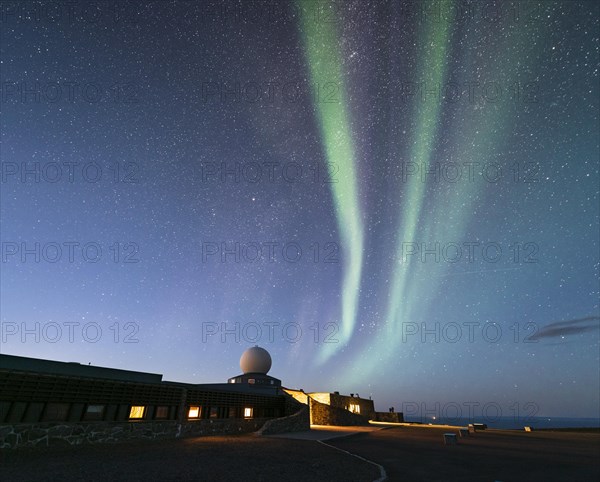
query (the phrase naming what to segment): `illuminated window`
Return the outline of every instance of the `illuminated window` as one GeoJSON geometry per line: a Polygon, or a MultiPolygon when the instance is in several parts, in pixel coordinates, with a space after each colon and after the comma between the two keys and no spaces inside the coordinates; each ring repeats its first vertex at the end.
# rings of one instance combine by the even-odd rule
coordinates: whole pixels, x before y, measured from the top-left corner
{"type": "Polygon", "coordinates": [[[156,409],[155,418],[158,419],[164,419],[168,418],[168,414],[169,408],[168,406],[158,406],[156,409]]]}
{"type": "Polygon", "coordinates": [[[360,412],[360,405],[356,404],[350,404],[349,408],[350,412],[359,414],[360,412]]]}
{"type": "Polygon", "coordinates": [[[144,416],[145,410],[145,406],[131,406],[129,417],[129,419],[142,419],[144,416]]]}
{"type": "Polygon", "coordinates": [[[88,421],[97,421],[102,420],[105,407],[105,405],[88,405],[84,414],[83,420],[88,421]]]}
{"type": "Polygon", "coordinates": [[[192,419],[196,419],[200,417],[200,407],[198,406],[190,406],[189,409],[188,414],[188,418],[192,419]]]}
{"type": "Polygon", "coordinates": [[[248,408],[244,408],[244,417],[247,418],[252,418],[253,416],[253,408],[252,408],[246,407],[248,408]]]}

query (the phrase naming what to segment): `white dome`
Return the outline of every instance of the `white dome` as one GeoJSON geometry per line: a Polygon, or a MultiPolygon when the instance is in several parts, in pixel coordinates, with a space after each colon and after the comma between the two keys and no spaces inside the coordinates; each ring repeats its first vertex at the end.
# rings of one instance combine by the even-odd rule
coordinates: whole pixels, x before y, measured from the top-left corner
{"type": "Polygon", "coordinates": [[[271,367],[272,363],[271,356],[265,349],[256,346],[248,349],[243,353],[240,359],[240,366],[243,373],[256,373],[267,374],[271,367]]]}

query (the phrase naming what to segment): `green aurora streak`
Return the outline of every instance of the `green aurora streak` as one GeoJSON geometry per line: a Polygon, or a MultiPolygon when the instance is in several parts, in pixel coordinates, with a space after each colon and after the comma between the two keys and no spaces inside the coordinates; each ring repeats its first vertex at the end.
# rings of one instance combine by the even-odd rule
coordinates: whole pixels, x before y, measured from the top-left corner
{"type": "Polygon", "coordinates": [[[337,181],[331,183],[338,228],[341,236],[344,264],[344,274],[342,292],[342,320],[338,337],[340,344],[326,344],[319,354],[321,363],[332,356],[334,352],[348,343],[354,332],[358,308],[363,258],[364,234],[358,195],[358,186],[355,162],[355,149],[351,131],[349,117],[344,101],[346,97],[345,80],[341,70],[342,61],[338,47],[339,41],[335,25],[325,22],[318,22],[309,14],[311,1],[301,0],[298,3],[301,21],[301,30],[313,91],[313,103],[317,112],[322,141],[330,176],[337,181]],[[337,87],[339,98],[331,103],[319,98],[319,91],[327,82],[337,87]]]}
{"type": "MultiPolygon", "coordinates": [[[[439,23],[427,21],[421,33],[419,43],[420,49],[416,56],[419,60],[418,71],[422,73],[422,78],[425,86],[442,85],[445,79],[447,51],[450,42],[451,20],[439,23]]],[[[441,102],[424,102],[417,101],[415,137],[412,144],[410,154],[410,160],[419,163],[422,169],[429,169],[437,135],[441,110],[441,102]]],[[[401,243],[416,240],[424,199],[426,185],[421,181],[420,176],[412,176],[408,179],[407,192],[403,202],[402,219],[398,233],[398,243],[401,245],[396,247],[396,253],[400,255],[402,247],[401,243]]],[[[393,344],[398,338],[398,320],[401,308],[401,303],[406,300],[404,295],[408,278],[409,270],[407,265],[401,264],[396,260],[392,283],[386,315],[388,340],[393,344]]]]}
{"type": "MultiPolygon", "coordinates": [[[[450,131],[443,133],[453,139],[452,150],[459,160],[475,162],[494,162],[496,153],[507,151],[498,147],[502,144],[503,135],[518,104],[508,98],[506,87],[522,80],[509,75],[516,56],[535,59],[536,47],[530,40],[531,33],[521,25],[515,25],[501,34],[495,33],[498,54],[493,62],[482,66],[467,53],[476,50],[476,43],[483,39],[471,37],[469,47],[462,49],[463,63],[472,65],[468,72],[480,70],[486,72],[486,77],[504,87],[505,97],[499,103],[488,103],[480,110],[465,100],[460,107],[462,122],[453,124],[450,131]]],[[[425,199],[425,185],[418,175],[410,177],[409,193],[403,212],[403,219],[408,219],[399,232],[398,243],[423,241],[430,246],[435,242],[460,242],[464,236],[478,198],[484,191],[486,182],[480,174],[469,181],[455,184],[447,183],[434,191],[433,211],[422,217],[421,209],[425,199]]],[[[443,263],[423,263],[411,257],[409,263],[397,265],[394,271],[394,284],[391,292],[386,320],[392,325],[387,347],[390,351],[398,348],[401,338],[402,322],[412,322],[424,315],[427,308],[423,294],[436,291],[440,282],[440,277],[449,267],[443,263]]],[[[420,71],[428,85],[445,85],[447,46],[451,40],[451,33],[446,26],[451,22],[429,23],[427,33],[422,43],[425,50],[423,59],[428,63],[422,65],[420,71]],[[439,33],[433,35],[432,30],[437,28],[439,33]],[[429,66],[429,72],[423,65],[429,66]]],[[[431,168],[436,129],[441,122],[441,108],[443,101],[422,100],[417,129],[418,134],[412,159],[431,168]],[[424,135],[430,135],[429,140],[423,140],[424,135]]],[[[474,79],[466,77],[459,79],[451,79],[461,85],[474,79]]],[[[397,246],[396,255],[401,259],[401,246],[397,246]]],[[[530,60],[529,68],[535,67],[530,60]]]]}
{"type": "MultiPolygon", "coordinates": [[[[351,367],[345,369],[339,381],[351,385],[360,380],[370,380],[370,376],[391,361],[398,360],[401,353],[410,353],[414,348],[402,342],[402,323],[419,321],[426,318],[431,302],[427,297],[436,293],[448,266],[441,263],[423,263],[413,257],[402,263],[402,242],[424,242],[430,246],[435,242],[461,242],[480,196],[485,192],[486,182],[480,175],[469,181],[439,186],[432,192],[427,192],[427,184],[416,174],[402,184],[403,195],[401,215],[397,234],[391,284],[387,294],[388,300],[384,329],[379,332],[377,342],[364,346],[351,367]],[[432,210],[426,213],[422,210],[428,195],[432,210]]],[[[517,24],[501,32],[485,32],[483,36],[490,35],[496,41],[491,57],[480,59],[470,53],[486,44],[485,39],[472,35],[463,45],[459,54],[467,68],[452,81],[461,85],[476,80],[468,76],[477,71],[485,72],[485,79],[494,81],[505,87],[505,95],[500,103],[478,106],[464,100],[443,135],[452,139],[451,153],[462,161],[481,162],[493,162],[498,152],[506,152],[503,139],[512,118],[522,106],[507,97],[506,86],[528,81],[536,70],[535,59],[539,49],[531,40],[533,27],[517,24]],[[527,65],[515,74],[514,67],[515,58],[530,58],[527,65]]],[[[438,22],[428,17],[419,34],[417,76],[426,86],[444,85],[447,81],[449,50],[453,34],[451,21],[438,22]]],[[[418,163],[422,171],[433,166],[443,117],[443,101],[431,97],[421,98],[415,95],[413,109],[416,118],[411,145],[406,147],[410,161],[418,163]]],[[[536,32],[540,37],[544,32],[536,32]]]]}

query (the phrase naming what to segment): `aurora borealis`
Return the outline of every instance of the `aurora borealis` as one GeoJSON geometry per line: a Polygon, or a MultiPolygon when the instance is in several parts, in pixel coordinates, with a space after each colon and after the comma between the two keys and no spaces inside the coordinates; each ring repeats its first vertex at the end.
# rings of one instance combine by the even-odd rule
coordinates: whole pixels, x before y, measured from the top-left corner
{"type": "Polygon", "coordinates": [[[3,353],[162,373],[165,379],[202,383],[219,382],[237,374],[239,354],[256,343],[272,353],[272,374],[289,387],[373,396],[377,408],[496,403],[505,415],[533,406],[537,415],[596,417],[599,405],[599,175],[598,6],[591,2],[567,2],[233,1],[123,2],[118,8],[73,1],[73,11],[45,2],[0,2],[1,163],[0,222],[2,247],[0,311],[3,353]]]}
{"type": "MultiPolygon", "coordinates": [[[[347,344],[355,330],[364,248],[363,239],[364,235],[362,226],[355,161],[356,156],[346,108],[344,102],[327,102],[318,97],[318,86],[324,86],[331,82],[336,86],[341,99],[347,98],[344,77],[341,72],[341,59],[337,46],[339,42],[334,26],[328,23],[321,25],[311,17],[308,2],[297,4],[301,17],[301,28],[311,75],[312,93],[318,115],[320,129],[329,175],[332,179],[340,173],[339,179],[331,183],[340,237],[347,249],[343,264],[344,276],[341,293],[342,301],[340,331],[340,345],[347,344]]],[[[337,348],[338,344],[327,344],[324,348],[337,348]]]]}

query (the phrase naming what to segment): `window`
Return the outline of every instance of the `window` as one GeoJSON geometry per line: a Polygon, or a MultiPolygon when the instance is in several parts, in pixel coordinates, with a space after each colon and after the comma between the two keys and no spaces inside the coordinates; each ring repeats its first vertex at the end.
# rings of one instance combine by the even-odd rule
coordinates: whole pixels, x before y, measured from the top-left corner
{"type": "Polygon", "coordinates": [[[236,413],[236,408],[234,407],[230,407],[229,410],[229,418],[236,418],[237,414],[236,413]]]}
{"type": "Polygon", "coordinates": [[[210,410],[210,418],[219,418],[219,411],[218,407],[211,407],[210,410]]]}
{"type": "Polygon", "coordinates": [[[350,404],[349,410],[351,411],[349,412],[360,414],[360,405],[356,404],[350,404]]]}
{"type": "Polygon", "coordinates": [[[156,408],[155,417],[157,419],[164,419],[168,418],[169,407],[167,406],[159,406],[156,408]]]}
{"type": "Polygon", "coordinates": [[[105,405],[101,405],[95,404],[97,405],[88,405],[84,414],[83,421],[98,421],[102,420],[104,412],[105,405]]]}
{"type": "Polygon", "coordinates": [[[244,418],[252,418],[253,416],[253,408],[246,407],[245,409],[244,407],[244,418]]]}
{"type": "Polygon", "coordinates": [[[130,410],[129,419],[142,419],[144,416],[145,410],[145,406],[131,406],[130,410]]]}
{"type": "Polygon", "coordinates": [[[200,407],[198,406],[190,406],[188,412],[188,419],[196,419],[200,417],[200,407]]]}
{"type": "Polygon", "coordinates": [[[43,421],[63,421],[67,420],[68,413],[70,404],[66,403],[47,403],[43,417],[43,421]]]}

